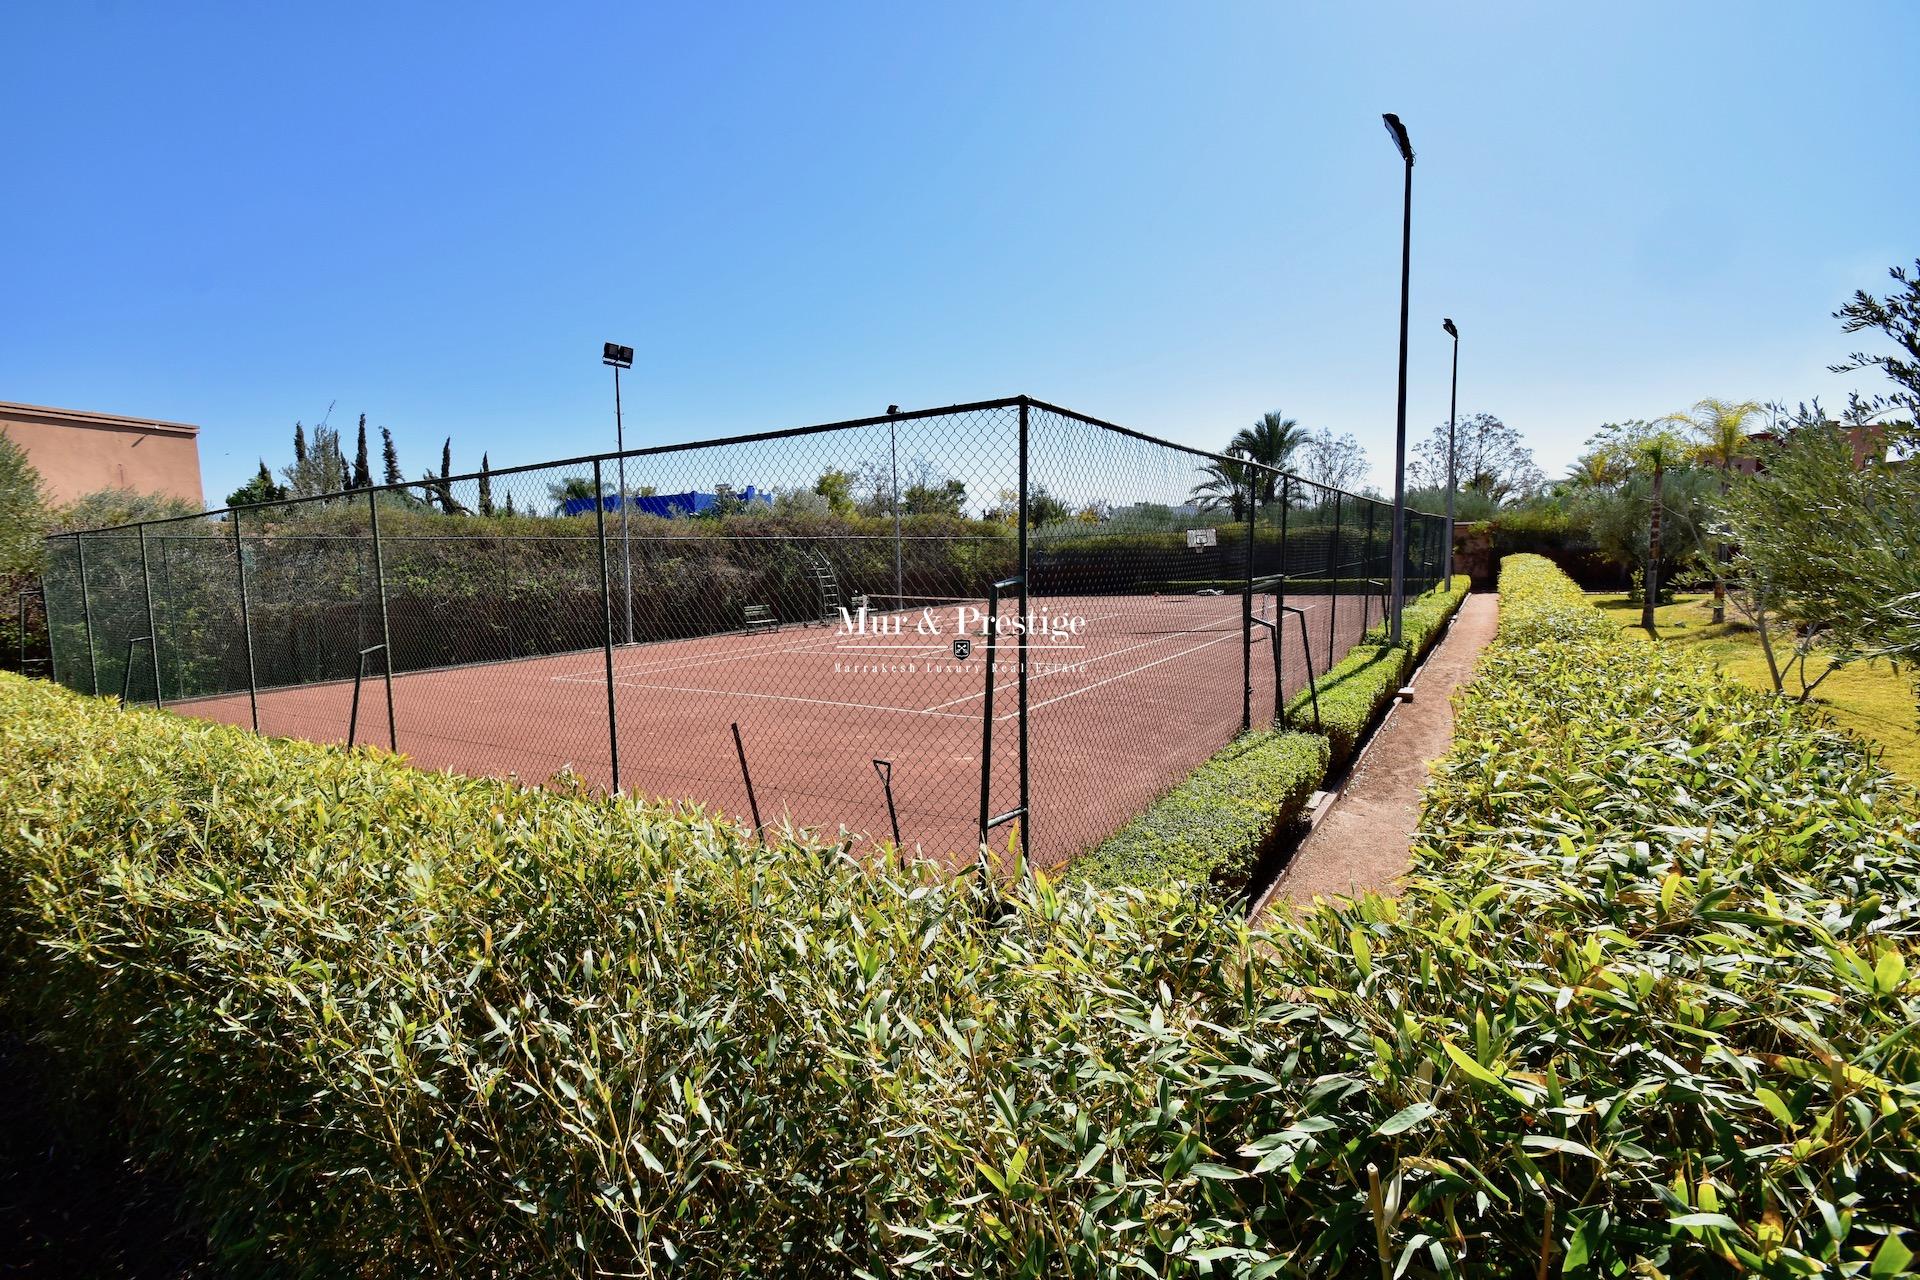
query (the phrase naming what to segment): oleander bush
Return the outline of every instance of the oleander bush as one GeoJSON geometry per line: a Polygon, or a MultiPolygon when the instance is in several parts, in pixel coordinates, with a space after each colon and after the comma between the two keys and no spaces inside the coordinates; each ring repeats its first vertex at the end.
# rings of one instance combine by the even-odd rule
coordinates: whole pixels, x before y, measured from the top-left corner
{"type": "Polygon", "coordinates": [[[1066,881],[1104,886],[1202,884],[1232,894],[1243,894],[1258,863],[1286,827],[1301,812],[1325,776],[1328,760],[1327,740],[1316,734],[1267,729],[1243,734],[1102,844],[1069,863],[1066,881]]]}
{"type": "Polygon", "coordinates": [[[705,815],[416,772],[381,754],[278,742],[0,677],[0,1010],[86,1097],[113,1102],[141,1151],[179,1176],[233,1271],[328,1275],[1532,1276],[1893,1275],[1908,1269],[1920,1192],[1920,818],[1858,743],[1666,650],[1625,642],[1538,560],[1508,564],[1501,633],[1461,706],[1459,743],[1435,782],[1405,896],[1313,907],[1257,933],[1204,893],[1060,890],[1035,876],[997,883],[790,842],[763,846],[705,815]]]}

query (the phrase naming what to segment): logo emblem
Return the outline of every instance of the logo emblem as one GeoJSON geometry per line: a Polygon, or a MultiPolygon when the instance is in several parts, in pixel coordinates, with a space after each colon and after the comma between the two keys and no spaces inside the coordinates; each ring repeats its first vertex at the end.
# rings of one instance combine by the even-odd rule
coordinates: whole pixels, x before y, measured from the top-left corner
{"type": "Polygon", "coordinates": [[[953,640],[953,652],[955,660],[965,660],[970,657],[972,648],[972,639],[968,637],[958,637],[953,640]]]}

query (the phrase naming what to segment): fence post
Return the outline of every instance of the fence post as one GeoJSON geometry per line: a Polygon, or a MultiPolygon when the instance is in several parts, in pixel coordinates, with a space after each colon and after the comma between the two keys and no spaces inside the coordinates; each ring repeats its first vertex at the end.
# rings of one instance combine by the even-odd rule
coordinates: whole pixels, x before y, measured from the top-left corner
{"type": "Polygon", "coordinates": [[[388,607],[377,505],[378,490],[370,488],[368,494],[373,561],[381,629],[386,706],[389,722],[389,745],[391,750],[397,753],[397,733],[392,684],[394,658],[390,634],[388,607]]]}
{"type": "Polygon", "coordinates": [[[621,790],[616,707],[613,670],[613,627],[608,556],[604,514],[603,467],[601,460],[594,459],[594,484],[597,542],[599,551],[603,621],[603,652],[606,681],[609,742],[613,792],[621,790]]]}
{"type": "MultiPolygon", "coordinates": [[[[1370,588],[1378,582],[1377,573],[1378,568],[1375,549],[1375,535],[1376,503],[1371,500],[1365,500],[1367,517],[1366,540],[1366,570],[1367,584],[1370,588]]],[[[1362,635],[1364,636],[1369,625],[1368,619],[1371,601],[1371,592],[1363,593],[1362,635]]],[[[1385,619],[1385,611],[1383,606],[1383,623],[1385,619]]]]}
{"type": "Polygon", "coordinates": [[[1257,519],[1258,489],[1251,467],[1248,463],[1248,506],[1246,536],[1246,560],[1243,584],[1242,630],[1243,634],[1243,708],[1242,733],[1251,729],[1252,670],[1251,654],[1255,539],[1257,519]]]}
{"type": "Polygon", "coordinates": [[[236,560],[238,588],[252,730],[257,734],[259,730],[255,660],[250,621],[250,605],[246,569],[240,523],[240,508],[236,507],[230,511],[236,560]]]}
{"type": "Polygon", "coordinates": [[[98,677],[93,630],[91,622],[90,602],[87,584],[83,534],[76,533],[74,537],[76,545],[80,583],[84,638],[86,643],[91,693],[95,696],[99,695],[98,677]]]}
{"type": "Polygon", "coordinates": [[[1342,528],[1342,493],[1338,490],[1329,490],[1332,496],[1335,520],[1328,556],[1327,572],[1329,596],[1329,647],[1326,667],[1330,670],[1336,660],[1337,638],[1337,616],[1340,580],[1339,576],[1342,528]]]}
{"type": "Polygon", "coordinates": [[[161,685],[160,663],[157,654],[157,630],[151,584],[148,545],[144,522],[137,526],[139,539],[149,641],[150,662],[155,688],[154,692],[156,709],[164,707],[161,685]]]}
{"type": "Polygon", "coordinates": [[[1283,625],[1286,614],[1286,586],[1289,574],[1289,513],[1291,505],[1290,485],[1293,476],[1283,473],[1280,492],[1281,510],[1279,572],[1276,578],[1276,594],[1274,649],[1274,725],[1282,724],[1285,712],[1282,645],[1278,630],[1283,625]]]}
{"type": "Polygon", "coordinates": [[[1029,788],[1029,690],[1030,573],[1029,523],[1031,518],[1029,483],[1029,400],[1023,395],[1018,406],[1018,501],[1020,516],[1018,535],[1018,553],[1020,568],[1019,604],[1021,621],[1018,643],[1018,690],[1019,801],[1022,811],[1022,851],[1032,868],[1032,813],[1029,788]]]}

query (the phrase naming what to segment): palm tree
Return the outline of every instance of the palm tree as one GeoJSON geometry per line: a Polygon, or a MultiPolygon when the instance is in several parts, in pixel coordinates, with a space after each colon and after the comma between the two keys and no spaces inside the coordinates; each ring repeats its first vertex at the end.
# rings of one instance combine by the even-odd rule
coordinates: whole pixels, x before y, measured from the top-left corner
{"type": "Polygon", "coordinates": [[[1599,450],[1577,459],[1568,470],[1565,483],[1576,488],[1609,488],[1620,479],[1610,461],[1599,450]]]}
{"type": "Polygon", "coordinates": [[[1201,471],[1205,479],[1191,490],[1189,496],[1200,511],[1228,510],[1232,520],[1238,522],[1247,518],[1248,468],[1243,460],[1232,457],[1209,462],[1201,471]]]}
{"type": "Polygon", "coordinates": [[[556,515],[565,515],[567,504],[572,501],[584,501],[591,502],[596,496],[592,482],[583,477],[568,477],[564,482],[548,483],[548,496],[554,507],[556,515]]]}
{"type": "MultiPolygon", "coordinates": [[[[1288,470],[1292,456],[1305,442],[1308,434],[1297,422],[1276,410],[1267,412],[1250,428],[1244,428],[1237,432],[1226,450],[1228,454],[1246,459],[1277,471],[1288,470]]],[[[1257,484],[1259,501],[1267,502],[1274,500],[1278,487],[1278,477],[1271,474],[1259,474],[1257,484]]]]}
{"type": "Polygon", "coordinates": [[[1640,444],[1638,452],[1642,461],[1651,468],[1651,492],[1649,526],[1649,555],[1643,585],[1644,593],[1641,624],[1650,634],[1655,630],[1655,610],[1659,585],[1659,569],[1662,551],[1661,535],[1665,471],[1684,455],[1682,442],[1669,433],[1661,432],[1649,437],[1640,444]]]}
{"type": "MultiPolygon", "coordinates": [[[[1720,490],[1723,500],[1727,490],[1733,459],[1745,452],[1748,437],[1747,424],[1765,411],[1761,405],[1752,401],[1734,402],[1708,397],[1697,402],[1689,414],[1672,416],[1670,420],[1687,426],[1700,441],[1699,456],[1720,469],[1720,490]]],[[[1728,546],[1720,541],[1715,548],[1714,566],[1715,578],[1712,621],[1717,624],[1725,621],[1725,568],[1728,546]]]]}

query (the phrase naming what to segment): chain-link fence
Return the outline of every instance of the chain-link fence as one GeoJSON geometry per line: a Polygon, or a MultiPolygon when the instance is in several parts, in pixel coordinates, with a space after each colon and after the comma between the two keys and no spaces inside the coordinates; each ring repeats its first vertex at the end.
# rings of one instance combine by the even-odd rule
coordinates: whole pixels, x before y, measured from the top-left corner
{"type": "MultiPolygon", "coordinates": [[[[1103,838],[1244,728],[1269,722],[1387,614],[1392,507],[1245,461],[1178,446],[1023,398],[413,482],[59,536],[49,540],[44,589],[55,677],[65,684],[287,736],[389,746],[425,766],[546,781],[556,776],[709,807],[762,824],[782,821],[964,857],[1017,822],[1041,861],[1057,862],[1103,838]]],[[[1443,518],[1408,512],[1407,594],[1437,580],[1446,532],[1443,518]]]]}

